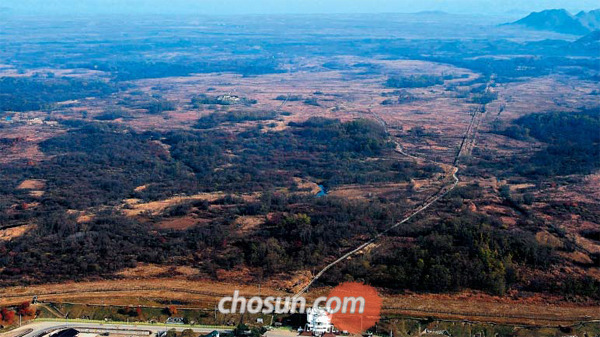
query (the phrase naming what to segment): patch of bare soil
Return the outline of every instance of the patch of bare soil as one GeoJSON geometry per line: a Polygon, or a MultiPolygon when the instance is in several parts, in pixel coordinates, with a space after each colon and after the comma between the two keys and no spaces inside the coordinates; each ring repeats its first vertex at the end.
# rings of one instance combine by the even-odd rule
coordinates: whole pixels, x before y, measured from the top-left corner
{"type": "Polygon", "coordinates": [[[28,179],[21,182],[17,187],[17,189],[39,190],[43,190],[45,188],[46,184],[45,180],[32,179],[28,179]]]}
{"type": "Polygon", "coordinates": [[[0,241],[9,241],[13,239],[17,238],[23,235],[34,228],[35,228],[35,225],[24,225],[22,226],[4,229],[0,230],[0,241]]]}

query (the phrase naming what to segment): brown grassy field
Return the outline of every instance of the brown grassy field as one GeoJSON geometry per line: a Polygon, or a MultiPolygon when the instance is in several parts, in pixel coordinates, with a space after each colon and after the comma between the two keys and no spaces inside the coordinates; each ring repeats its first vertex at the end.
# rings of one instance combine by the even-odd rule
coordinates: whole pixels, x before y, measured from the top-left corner
{"type": "MultiPolygon", "coordinates": [[[[28,287],[13,287],[0,290],[0,305],[14,304],[29,300],[35,295],[45,302],[90,304],[99,305],[162,306],[162,300],[177,301],[185,308],[212,309],[222,296],[231,296],[234,289],[239,290],[241,295],[248,297],[257,295],[266,296],[292,296],[290,292],[277,287],[278,282],[267,281],[259,288],[257,284],[253,285],[234,283],[230,281],[217,282],[201,279],[192,281],[182,278],[152,278],[156,275],[167,273],[169,268],[161,266],[144,266],[119,273],[126,279],[36,286],[28,287]]],[[[464,320],[510,324],[547,325],[572,324],[593,319],[600,319],[600,307],[593,305],[580,305],[559,303],[557,298],[536,296],[528,298],[497,297],[473,292],[464,292],[456,294],[441,295],[427,294],[384,295],[383,315],[400,315],[410,317],[432,317],[438,319],[464,320]]],[[[331,288],[317,288],[307,294],[307,301],[327,294],[331,288]]],[[[186,277],[192,277],[196,274],[192,268],[176,268],[176,272],[186,277]]]]}

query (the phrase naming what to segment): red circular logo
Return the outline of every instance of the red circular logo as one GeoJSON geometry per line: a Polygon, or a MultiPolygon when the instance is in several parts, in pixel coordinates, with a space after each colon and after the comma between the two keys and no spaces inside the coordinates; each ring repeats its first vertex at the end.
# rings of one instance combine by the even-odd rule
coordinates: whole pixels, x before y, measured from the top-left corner
{"type": "Polygon", "coordinates": [[[382,304],[382,300],[375,288],[358,282],[345,282],[332,289],[328,296],[328,303],[330,308],[334,311],[331,316],[331,322],[338,330],[356,334],[360,334],[376,324],[379,321],[382,304]]]}

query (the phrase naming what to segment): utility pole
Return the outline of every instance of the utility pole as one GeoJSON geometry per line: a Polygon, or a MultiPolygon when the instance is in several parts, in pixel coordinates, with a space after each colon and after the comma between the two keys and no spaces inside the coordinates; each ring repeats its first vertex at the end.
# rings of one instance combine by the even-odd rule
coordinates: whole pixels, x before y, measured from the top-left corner
{"type": "Polygon", "coordinates": [[[261,294],[261,287],[263,278],[263,274],[264,272],[262,268],[259,270],[258,281],[258,295],[260,298],[261,294]]]}
{"type": "Polygon", "coordinates": [[[22,316],[23,315],[19,314],[19,327],[21,327],[22,323],[22,316]]]}

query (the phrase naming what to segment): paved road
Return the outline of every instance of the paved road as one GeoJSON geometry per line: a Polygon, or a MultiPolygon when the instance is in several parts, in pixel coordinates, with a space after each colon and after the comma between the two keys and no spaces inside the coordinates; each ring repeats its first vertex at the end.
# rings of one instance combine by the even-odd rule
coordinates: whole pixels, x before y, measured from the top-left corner
{"type": "Polygon", "coordinates": [[[267,331],[264,336],[267,337],[295,337],[299,336],[297,331],[280,329],[275,329],[273,330],[267,331]]]}
{"type": "MultiPolygon", "coordinates": [[[[127,331],[136,332],[142,332],[146,331],[150,334],[154,335],[158,332],[173,328],[179,331],[189,328],[186,326],[168,325],[166,328],[164,324],[148,325],[116,324],[114,323],[88,323],[77,321],[78,322],[67,323],[63,321],[50,322],[46,321],[42,322],[36,322],[30,323],[9,332],[4,333],[0,333],[0,337],[39,337],[55,331],[67,329],[67,328],[105,330],[109,332],[117,330],[126,333],[127,331]]],[[[191,328],[194,332],[201,333],[208,333],[216,329],[211,328],[191,328]]]]}

